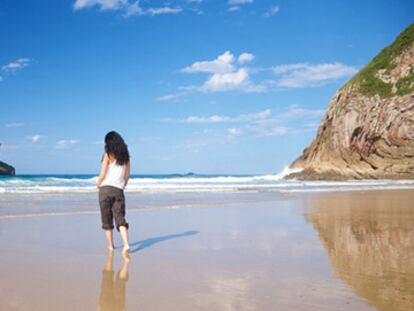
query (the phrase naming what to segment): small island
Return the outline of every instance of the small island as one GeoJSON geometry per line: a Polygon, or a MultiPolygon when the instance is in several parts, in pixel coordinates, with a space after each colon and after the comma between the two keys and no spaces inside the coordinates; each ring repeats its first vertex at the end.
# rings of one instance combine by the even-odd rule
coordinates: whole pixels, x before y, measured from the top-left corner
{"type": "Polygon", "coordinates": [[[12,166],[4,162],[0,161],[0,175],[13,176],[15,175],[15,168],[12,166]]]}

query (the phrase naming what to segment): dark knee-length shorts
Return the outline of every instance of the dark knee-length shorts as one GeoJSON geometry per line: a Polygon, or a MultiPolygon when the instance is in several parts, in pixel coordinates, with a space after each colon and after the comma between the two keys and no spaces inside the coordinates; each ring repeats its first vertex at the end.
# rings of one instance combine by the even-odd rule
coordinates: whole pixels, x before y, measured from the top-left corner
{"type": "Polygon", "coordinates": [[[101,215],[102,225],[103,230],[110,230],[114,228],[113,222],[114,218],[115,220],[116,227],[119,232],[119,226],[125,226],[128,230],[129,226],[125,219],[125,198],[123,190],[115,187],[109,186],[102,186],[99,190],[99,202],[101,215]]]}

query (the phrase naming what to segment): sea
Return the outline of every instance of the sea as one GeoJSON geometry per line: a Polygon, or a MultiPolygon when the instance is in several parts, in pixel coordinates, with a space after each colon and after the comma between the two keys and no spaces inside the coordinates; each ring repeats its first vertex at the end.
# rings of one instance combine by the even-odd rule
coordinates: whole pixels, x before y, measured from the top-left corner
{"type": "MultiPolygon", "coordinates": [[[[256,192],[304,192],[372,190],[385,189],[414,189],[414,180],[369,180],[347,181],[312,181],[290,180],[283,179],[288,174],[299,171],[286,167],[282,172],[273,174],[253,175],[238,175],[216,174],[207,175],[191,173],[185,174],[164,174],[142,175],[131,175],[129,182],[125,190],[128,193],[156,194],[193,193],[233,193],[256,192]]],[[[15,196],[24,195],[96,193],[96,175],[78,174],[67,175],[51,174],[33,175],[0,176],[0,195],[11,195],[15,196]]]]}

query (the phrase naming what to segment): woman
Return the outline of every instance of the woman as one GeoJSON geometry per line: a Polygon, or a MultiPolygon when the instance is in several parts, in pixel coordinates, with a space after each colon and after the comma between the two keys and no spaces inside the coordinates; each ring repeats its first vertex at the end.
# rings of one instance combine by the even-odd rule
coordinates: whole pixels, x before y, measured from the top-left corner
{"type": "Polygon", "coordinates": [[[116,131],[111,131],[105,137],[105,152],[102,159],[102,167],[97,182],[97,187],[99,190],[99,201],[101,214],[102,226],[108,242],[108,250],[114,251],[113,234],[113,218],[115,218],[116,229],[120,232],[123,242],[123,252],[126,253],[130,250],[128,239],[128,224],[125,219],[125,204],[124,189],[128,182],[130,173],[130,159],[128,149],[122,137],[116,131]]]}

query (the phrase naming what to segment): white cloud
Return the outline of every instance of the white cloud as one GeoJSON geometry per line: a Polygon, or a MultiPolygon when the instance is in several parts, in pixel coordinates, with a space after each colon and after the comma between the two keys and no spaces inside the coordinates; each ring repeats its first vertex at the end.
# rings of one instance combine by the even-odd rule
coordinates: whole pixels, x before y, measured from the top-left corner
{"type": "Polygon", "coordinates": [[[143,10],[139,4],[139,1],[137,1],[125,7],[125,15],[126,17],[130,16],[134,16],[134,15],[138,16],[145,15],[145,11],[143,10]]]}
{"type": "Polygon", "coordinates": [[[356,73],[357,69],[354,67],[345,65],[341,63],[325,64],[315,64],[300,63],[296,64],[290,64],[280,65],[273,68],[273,73],[276,75],[281,75],[281,78],[276,81],[276,85],[279,87],[294,88],[299,88],[323,85],[337,80],[340,78],[348,77],[356,73]]]}
{"type": "Polygon", "coordinates": [[[44,136],[42,136],[38,134],[30,136],[30,138],[32,141],[33,142],[37,142],[44,136]]]}
{"type": "Polygon", "coordinates": [[[280,7],[276,5],[272,6],[271,6],[269,10],[265,13],[264,14],[265,17],[269,17],[273,16],[279,12],[280,11],[280,7]]]}
{"type": "Polygon", "coordinates": [[[10,73],[14,73],[21,70],[29,65],[30,61],[30,59],[26,58],[20,58],[15,61],[10,63],[3,66],[2,65],[2,70],[5,72],[10,73]]]}
{"type": "Polygon", "coordinates": [[[200,89],[205,92],[211,92],[226,91],[245,88],[248,89],[249,84],[250,86],[249,74],[246,68],[241,68],[236,71],[228,73],[217,73],[211,76],[203,85],[200,89]]]}
{"type": "Polygon", "coordinates": [[[261,92],[284,88],[300,88],[321,86],[326,84],[335,82],[342,78],[348,77],[357,72],[357,68],[340,63],[311,64],[307,63],[284,64],[268,68],[258,68],[250,64],[255,58],[253,54],[244,52],[237,57],[232,52],[227,50],[216,58],[212,60],[197,61],[181,70],[184,73],[205,73],[209,74],[201,85],[192,85],[181,87],[177,92],[157,97],[156,100],[161,101],[176,101],[180,98],[193,92],[202,92],[206,93],[213,92],[235,91],[250,92],[261,92]],[[271,78],[264,76],[271,71],[276,77],[271,78]],[[253,76],[263,78],[260,80],[253,79],[253,76]]]}
{"type": "Polygon", "coordinates": [[[254,55],[250,53],[243,53],[238,57],[238,61],[241,65],[242,64],[253,61],[254,59],[254,55]]]}
{"type": "Polygon", "coordinates": [[[241,10],[241,5],[242,5],[254,2],[254,0],[228,0],[229,9],[228,7],[227,11],[230,12],[237,12],[241,10]]]}
{"type": "Polygon", "coordinates": [[[127,0],[76,0],[74,4],[74,10],[80,10],[85,9],[97,6],[101,11],[115,10],[119,10],[124,11],[124,17],[133,16],[139,16],[148,15],[153,16],[165,14],[175,14],[180,12],[183,10],[179,7],[171,7],[167,6],[161,7],[151,7],[143,9],[140,5],[140,1],[138,0],[134,2],[127,0]]]}
{"type": "Polygon", "coordinates": [[[232,72],[234,69],[233,61],[234,63],[234,55],[229,51],[227,51],[222,54],[218,56],[215,60],[211,61],[198,61],[194,63],[190,66],[183,69],[182,68],[182,72],[189,73],[201,72],[212,73],[225,73],[232,72]]]}
{"type": "Polygon", "coordinates": [[[291,135],[302,135],[303,133],[315,131],[325,111],[321,109],[310,109],[293,105],[278,113],[273,112],[269,109],[253,113],[234,115],[219,115],[219,114],[207,116],[190,116],[182,119],[166,118],[160,120],[166,122],[174,122],[192,124],[204,124],[203,130],[194,132],[191,136],[188,144],[185,144],[190,151],[198,150],[213,145],[232,143],[237,142],[238,137],[273,137],[291,135]],[[225,128],[221,126],[214,128],[215,124],[236,124],[238,125],[225,128]]]}
{"type": "Polygon", "coordinates": [[[228,4],[233,5],[245,4],[249,3],[253,3],[255,1],[253,0],[228,0],[228,4]]]}
{"type": "Polygon", "coordinates": [[[309,124],[315,125],[319,122],[325,112],[323,109],[309,109],[297,106],[291,105],[288,110],[272,115],[272,117],[260,120],[255,120],[246,126],[259,137],[277,136],[281,136],[289,134],[301,133],[316,129],[315,126],[310,127],[309,124]]]}
{"type": "Polygon", "coordinates": [[[179,7],[174,8],[170,7],[161,7],[157,8],[150,8],[146,10],[147,14],[152,15],[171,14],[175,14],[180,12],[183,10],[179,7]]]}
{"type": "Polygon", "coordinates": [[[54,148],[57,149],[66,149],[70,147],[79,143],[81,142],[78,140],[74,140],[70,139],[72,140],[60,140],[57,142],[56,143],[54,148]]]}
{"type": "Polygon", "coordinates": [[[16,122],[12,123],[9,123],[5,125],[5,127],[10,128],[17,128],[24,127],[25,125],[25,123],[21,122],[16,122]]]}
{"type": "Polygon", "coordinates": [[[182,122],[189,123],[216,123],[229,122],[229,120],[230,118],[226,116],[217,115],[213,115],[208,117],[190,116],[188,117],[182,122]]]}
{"type": "Polygon", "coordinates": [[[178,99],[190,93],[190,92],[197,91],[199,87],[189,85],[191,86],[185,86],[179,87],[179,91],[178,91],[175,93],[168,94],[163,96],[160,96],[155,99],[158,101],[178,101],[178,99]]]}
{"type": "Polygon", "coordinates": [[[241,7],[239,6],[233,6],[229,7],[227,11],[230,12],[236,12],[241,10],[241,7]]]}
{"type": "Polygon", "coordinates": [[[274,74],[282,74],[290,71],[302,69],[309,65],[305,63],[300,63],[296,64],[284,64],[273,67],[272,70],[274,74]]]}
{"type": "Polygon", "coordinates": [[[230,136],[232,137],[239,136],[243,133],[242,132],[240,129],[236,128],[228,128],[227,131],[229,135],[230,136]]]}
{"type": "Polygon", "coordinates": [[[171,93],[173,94],[169,94],[157,97],[156,100],[159,101],[174,101],[186,94],[178,93],[171,93]]]}
{"type": "Polygon", "coordinates": [[[74,4],[74,9],[76,10],[80,10],[85,8],[89,8],[95,6],[99,7],[102,10],[116,10],[124,7],[128,5],[128,0],[76,0],[74,4]]]}
{"type": "Polygon", "coordinates": [[[242,114],[234,116],[219,115],[203,116],[190,116],[186,118],[182,119],[175,120],[171,118],[165,118],[161,121],[169,122],[173,121],[177,121],[183,123],[242,123],[254,121],[259,120],[263,120],[269,118],[271,115],[271,109],[266,109],[266,110],[255,113],[246,114],[242,114]]]}
{"type": "Polygon", "coordinates": [[[182,119],[174,119],[168,118],[165,120],[170,122],[193,123],[199,123],[208,124],[210,128],[204,128],[203,130],[194,132],[188,137],[188,141],[180,147],[195,153],[200,152],[206,148],[226,145],[232,143],[236,143],[240,137],[261,138],[267,138],[284,136],[289,135],[293,136],[316,130],[316,126],[324,112],[322,109],[309,109],[298,106],[291,106],[285,110],[278,113],[274,113],[269,109],[264,110],[256,113],[242,114],[233,116],[223,115],[199,116],[192,116],[182,119]],[[222,124],[236,122],[238,127],[233,126],[223,129],[221,126],[217,128],[212,128],[212,124],[222,124]]]}
{"type": "MultiPolygon", "coordinates": [[[[230,51],[226,51],[215,59],[211,61],[198,61],[189,66],[182,69],[181,71],[185,73],[209,73],[211,74],[201,86],[193,89],[204,92],[217,92],[233,90],[239,90],[247,92],[253,92],[260,91],[250,80],[248,67],[238,67],[235,62],[236,58],[230,51]]],[[[254,55],[249,53],[242,53],[237,59],[240,64],[250,61],[254,59],[254,55]]]]}

